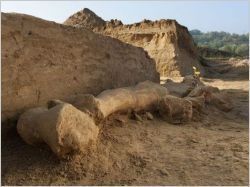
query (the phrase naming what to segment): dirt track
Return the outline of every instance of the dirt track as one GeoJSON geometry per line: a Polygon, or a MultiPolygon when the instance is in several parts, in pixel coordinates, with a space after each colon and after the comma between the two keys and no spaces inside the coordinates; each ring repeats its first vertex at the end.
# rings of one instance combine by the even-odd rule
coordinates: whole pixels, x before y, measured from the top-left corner
{"type": "Polygon", "coordinates": [[[230,94],[234,102],[235,107],[230,113],[224,113],[212,107],[207,108],[199,121],[183,125],[171,125],[155,117],[153,121],[145,120],[141,122],[130,120],[124,115],[119,115],[111,116],[105,123],[100,136],[98,146],[84,155],[76,156],[67,160],[59,161],[45,145],[38,148],[32,147],[24,143],[15,132],[11,132],[8,137],[2,141],[2,184],[5,185],[248,185],[248,141],[248,80],[237,80],[207,79],[203,79],[204,83],[216,86],[230,94]]]}

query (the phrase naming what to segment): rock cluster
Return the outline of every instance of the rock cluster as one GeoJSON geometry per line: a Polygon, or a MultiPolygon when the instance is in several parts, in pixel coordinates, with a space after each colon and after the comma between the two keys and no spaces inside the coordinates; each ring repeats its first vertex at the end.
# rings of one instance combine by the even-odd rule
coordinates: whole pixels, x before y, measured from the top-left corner
{"type": "Polygon", "coordinates": [[[18,121],[17,128],[20,135],[27,143],[32,145],[44,142],[48,144],[54,153],[61,157],[65,156],[67,153],[76,152],[85,152],[89,145],[97,141],[99,130],[99,124],[109,116],[116,113],[132,111],[136,120],[142,122],[143,118],[136,112],[144,111],[147,119],[153,120],[153,115],[149,112],[157,112],[161,118],[170,123],[177,124],[187,123],[193,119],[195,112],[201,113],[206,103],[213,105],[219,109],[227,112],[233,108],[229,99],[221,95],[217,88],[206,86],[192,86],[190,78],[186,78],[181,84],[189,84],[192,88],[188,94],[184,97],[178,97],[171,95],[167,85],[163,86],[149,81],[142,82],[133,87],[127,87],[107,90],[96,96],[88,94],[82,94],[78,96],[73,96],[68,99],[68,103],[58,100],[48,101],[48,108],[37,108],[31,109],[21,115],[18,121]]]}

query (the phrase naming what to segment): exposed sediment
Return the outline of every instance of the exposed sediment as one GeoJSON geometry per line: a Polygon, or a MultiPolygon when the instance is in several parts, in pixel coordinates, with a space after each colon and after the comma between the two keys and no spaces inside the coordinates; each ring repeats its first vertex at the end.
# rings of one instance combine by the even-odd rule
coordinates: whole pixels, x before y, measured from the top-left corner
{"type": "Polygon", "coordinates": [[[192,74],[192,66],[195,66],[204,74],[203,68],[199,62],[198,57],[198,52],[195,44],[187,28],[181,25],[175,20],[164,20],[164,19],[156,21],[144,20],[142,22],[126,25],[117,19],[104,22],[106,21],[103,20],[93,12],[88,9],[84,9],[69,17],[63,24],[84,28],[87,28],[95,32],[115,38],[138,47],[142,47],[148,52],[149,56],[155,60],[158,72],[160,72],[161,76],[183,76],[192,74]]]}
{"type": "Polygon", "coordinates": [[[32,107],[45,106],[48,100],[55,98],[60,99],[64,99],[70,95],[81,93],[97,94],[104,90],[127,86],[132,86],[142,81],[148,80],[159,83],[159,74],[156,70],[155,63],[147,54],[143,49],[130,45],[109,37],[97,34],[87,29],[80,29],[51,22],[30,16],[21,14],[10,14],[2,13],[2,94],[2,121],[14,117],[26,110],[32,107]]]}

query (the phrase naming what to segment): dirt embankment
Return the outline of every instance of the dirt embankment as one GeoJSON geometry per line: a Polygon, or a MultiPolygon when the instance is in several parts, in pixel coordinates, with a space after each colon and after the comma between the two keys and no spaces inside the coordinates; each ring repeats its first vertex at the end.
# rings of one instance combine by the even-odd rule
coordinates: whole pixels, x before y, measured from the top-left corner
{"type": "Polygon", "coordinates": [[[94,33],[86,29],[80,29],[47,21],[27,15],[17,14],[8,14],[2,13],[2,114],[2,120],[12,117],[28,108],[44,105],[50,99],[56,98],[63,99],[70,95],[80,93],[86,93],[97,94],[104,90],[114,88],[134,85],[141,81],[150,80],[154,82],[159,82],[159,75],[156,69],[154,62],[143,49],[127,44],[115,39],[94,33]]]}
{"type": "Polygon", "coordinates": [[[199,46],[198,49],[199,55],[200,55],[205,58],[228,58],[236,56],[235,54],[225,51],[215,49],[207,47],[199,46]]]}
{"type": "Polygon", "coordinates": [[[192,73],[192,66],[198,67],[202,73],[204,73],[203,68],[200,64],[198,60],[198,56],[197,49],[193,40],[186,27],[180,25],[177,21],[173,20],[161,20],[157,21],[143,20],[142,22],[136,23],[129,25],[124,25],[121,21],[117,20],[105,21],[104,20],[100,21],[100,17],[99,17],[88,9],[84,9],[76,13],[68,18],[64,23],[64,24],[78,27],[82,27],[90,29],[98,33],[116,38],[126,43],[132,44],[132,45],[144,48],[148,52],[149,56],[155,60],[158,72],[160,72],[161,76],[184,76],[192,73]]]}
{"type": "Polygon", "coordinates": [[[231,58],[227,60],[225,59],[205,59],[206,68],[208,77],[218,78],[227,79],[230,81],[232,79],[238,79],[245,80],[249,79],[249,59],[231,58]]]}

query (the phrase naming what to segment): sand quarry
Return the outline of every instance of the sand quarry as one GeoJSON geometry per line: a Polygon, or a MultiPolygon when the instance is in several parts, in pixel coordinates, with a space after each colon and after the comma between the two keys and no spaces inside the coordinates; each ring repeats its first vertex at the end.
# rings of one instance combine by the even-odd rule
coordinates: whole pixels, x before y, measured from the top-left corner
{"type": "MultiPolygon", "coordinates": [[[[185,76],[160,75],[157,71],[157,63],[141,48],[81,28],[56,24],[25,15],[3,14],[3,46],[14,46],[10,48],[3,48],[2,60],[3,64],[2,92],[5,99],[2,115],[6,119],[2,123],[2,185],[209,185],[249,185],[249,165],[249,100],[248,59],[212,60],[203,63],[204,74],[199,81],[188,74],[190,67],[183,71],[185,63],[179,64],[188,52],[187,46],[178,46],[178,39],[170,28],[173,39],[167,41],[180,48],[178,54],[187,49],[186,54],[176,61],[182,68],[174,67],[173,71],[178,71],[178,75],[186,72],[185,76]],[[34,52],[31,46],[37,46],[36,55],[32,56],[34,52]],[[10,76],[8,68],[12,68],[14,74],[10,76]],[[13,87],[7,86],[12,82],[17,82],[13,87]],[[45,42],[55,36],[52,43],[45,42]],[[66,45],[58,49],[62,42],[66,45]],[[133,73],[129,73],[133,64],[133,73]],[[66,52],[61,56],[61,49],[66,52]],[[71,85],[63,84],[70,81],[71,85]],[[126,51],[130,54],[124,57],[126,51]],[[60,81],[56,85],[53,81],[60,81]]],[[[196,58],[197,54],[193,54],[191,58],[196,58]]],[[[171,65],[166,72],[171,72],[171,65]]],[[[184,35],[188,37],[186,30],[184,35]]]]}

